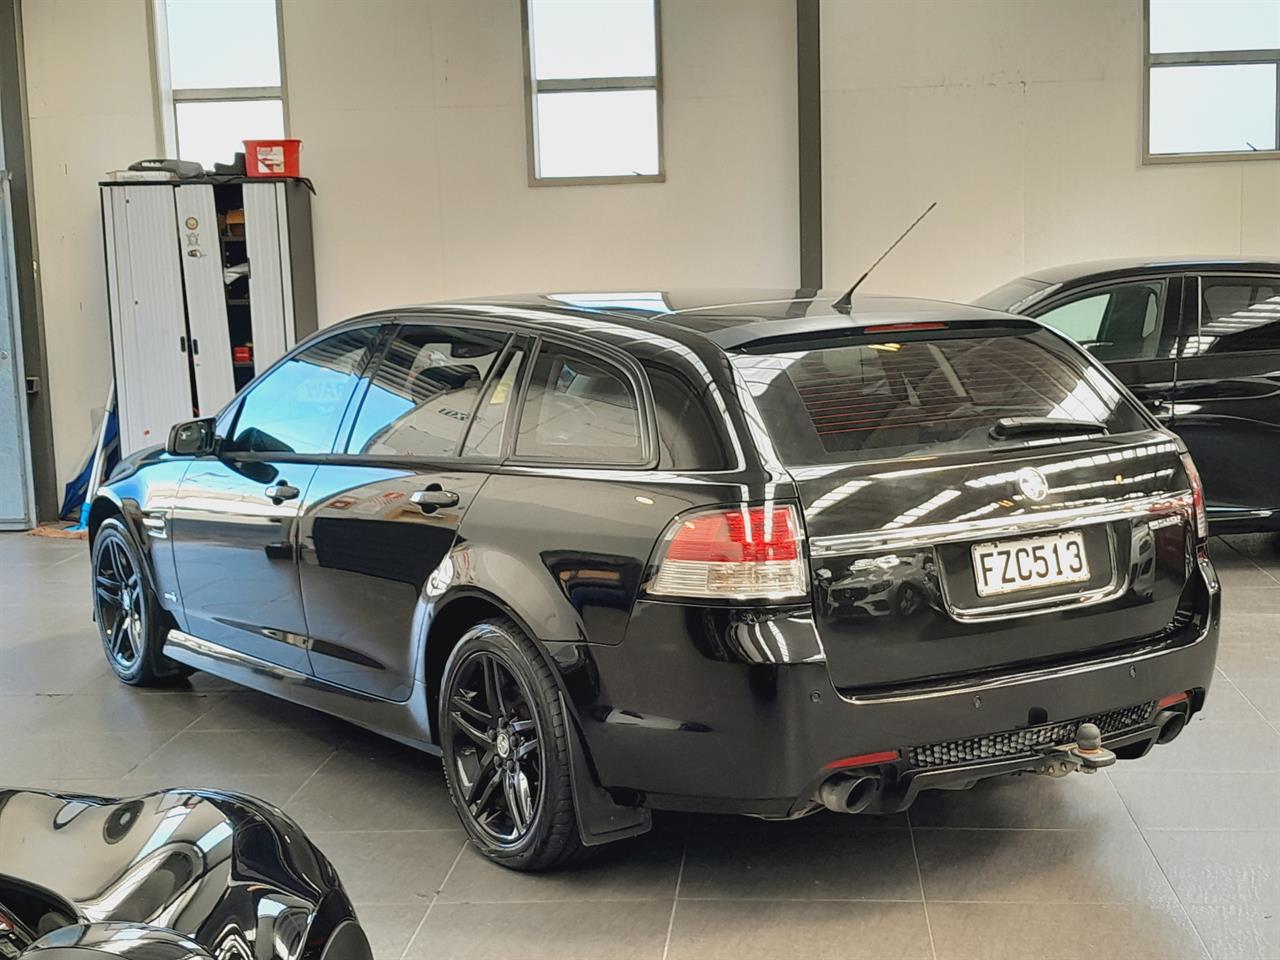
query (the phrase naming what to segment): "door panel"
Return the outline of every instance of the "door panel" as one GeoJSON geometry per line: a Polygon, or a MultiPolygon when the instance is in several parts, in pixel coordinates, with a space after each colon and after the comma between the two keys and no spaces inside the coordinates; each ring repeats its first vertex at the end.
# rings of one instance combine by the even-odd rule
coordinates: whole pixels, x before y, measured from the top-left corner
{"type": "Polygon", "coordinates": [[[412,688],[419,635],[429,597],[428,579],[446,561],[464,514],[488,476],[485,472],[388,465],[321,465],[305,500],[300,525],[301,586],[310,637],[312,667],[319,678],[390,700],[406,700],[412,688]],[[413,494],[435,487],[439,503],[458,497],[455,505],[423,508],[412,501],[413,494]]]}
{"type": "Polygon", "coordinates": [[[181,185],[175,189],[178,228],[178,236],[190,334],[190,343],[197,395],[197,415],[211,416],[230,402],[236,392],[233,372],[221,249],[212,185],[181,185]]]}
{"type": "Polygon", "coordinates": [[[190,632],[203,639],[229,647],[254,658],[303,673],[310,672],[306,646],[307,631],[300,594],[296,558],[296,525],[302,496],[276,503],[267,496],[268,487],[289,484],[303,493],[309,488],[316,466],[260,460],[204,458],[192,463],[180,487],[171,524],[174,559],[190,632]]]}
{"type": "Polygon", "coordinates": [[[1179,362],[1178,381],[1174,396],[1174,428],[1183,437],[1202,475],[1211,520],[1238,518],[1280,509],[1280,277],[1207,276],[1188,280],[1186,313],[1196,330],[1179,362]]]}
{"type": "Polygon", "coordinates": [[[391,339],[361,398],[342,462],[322,465],[304,504],[301,531],[301,579],[315,671],[320,678],[387,699],[404,700],[411,692],[433,572],[446,563],[464,514],[489,473],[481,457],[493,462],[502,449],[503,430],[525,349],[523,343],[508,350],[508,333],[435,324],[405,324],[391,339]],[[490,453],[465,462],[460,455],[467,432],[480,426],[490,453]]]}

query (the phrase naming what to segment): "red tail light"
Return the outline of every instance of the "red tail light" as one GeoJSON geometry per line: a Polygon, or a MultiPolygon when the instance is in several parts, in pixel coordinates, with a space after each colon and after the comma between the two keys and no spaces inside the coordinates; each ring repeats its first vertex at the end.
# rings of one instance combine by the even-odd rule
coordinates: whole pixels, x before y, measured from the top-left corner
{"type": "Polygon", "coordinates": [[[763,600],[799,599],[808,594],[802,545],[803,532],[796,509],[792,505],[745,506],[707,510],[677,518],[665,536],[658,569],[647,591],[652,595],[692,598],[763,600]]]}
{"type": "Polygon", "coordinates": [[[1191,486],[1195,515],[1197,537],[1202,540],[1207,538],[1209,533],[1203,484],[1197,469],[1190,455],[1183,452],[1181,458],[1191,486]]]}
{"type": "Polygon", "coordinates": [[[1157,705],[1157,709],[1163,709],[1176,704],[1184,702],[1190,699],[1190,695],[1188,691],[1183,691],[1167,695],[1159,699],[1157,705]]]}

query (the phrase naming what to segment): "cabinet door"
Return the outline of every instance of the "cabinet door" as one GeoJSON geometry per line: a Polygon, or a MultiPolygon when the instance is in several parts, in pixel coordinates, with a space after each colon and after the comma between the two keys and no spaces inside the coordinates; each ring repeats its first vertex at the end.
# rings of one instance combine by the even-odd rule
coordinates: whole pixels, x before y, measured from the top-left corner
{"type": "Polygon", "coordinates": [[[250,265],[249,290],[255,364],[256,371],[262,372],[293,346],[293,311],[292,292],[288,280],[290,273],[287,220],[283,185],[278,183],[244,183],[243,192],[247,257],[250,265]]]}
{"type": "Polygon", "coordinates": [[[166,440],[170,426],[193,416],[193,402],[187,352],[182,280],[177,243],[174,189],[166,183],[103,188],[103,210],[106,246],[114,369],[117,391],[122,456],[166,440]]]}
{"type": "Polygon", "coordinates": [[[235,392],[220,241],[212,186],[204,184],[176,187],[177,232],[186,297],[190,343],[196,388],[196,404],[198,415],[213,416],[232,399],[235,392]]]}

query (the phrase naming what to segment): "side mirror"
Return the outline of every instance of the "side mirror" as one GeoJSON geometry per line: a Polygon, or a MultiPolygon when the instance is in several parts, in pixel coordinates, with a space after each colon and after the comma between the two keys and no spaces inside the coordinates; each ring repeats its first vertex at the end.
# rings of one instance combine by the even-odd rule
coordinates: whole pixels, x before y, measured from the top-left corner
{"type": "Polygon", "coordinates": [[[177,424],[171,429],[165,448],[168,454],[180,456],[207,456],[216,453],[217,443],[214,418],[203,418],[177,424]]]}

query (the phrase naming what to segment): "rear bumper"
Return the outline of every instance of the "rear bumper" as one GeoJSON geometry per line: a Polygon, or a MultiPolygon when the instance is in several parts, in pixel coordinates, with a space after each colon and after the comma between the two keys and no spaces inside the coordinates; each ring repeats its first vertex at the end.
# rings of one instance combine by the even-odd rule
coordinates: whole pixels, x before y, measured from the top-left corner
{"type": "MultiPolygon", "coordinates": [[[[1217,578],[1207,557],[1199,560],[1206,588],[1207,609],[1181,632],[1149,647],[1088,662],[997,676],[983,682],[845,698],[833,687],[823,663],[744,663],[727,655],[702,633],[703,623],[688,608],[656,603],[637,604],[627,641],[617,646],[553,645],[602,786],[655,808],[792,816],[814,808],[816,788],[829,775],[828,764],[855,755],[896,749],[907,759],[911,747],[1071,721],[1154,701],[1178,691],[1196,691],[1188,709],[1198,710],[1212,681],[1218,641],[1220,598],[1217,578]]],[[[982,778],[1038,768],[1045,758],[1033,753],[929,769],[914,768],[906,759],[871,770],[883,780],[876,810],[902,809],[924,789],[961,787],[982,778]]],[[[1143,754],[1159,735],[1158,716],[1104,738],[1105,745],[1125,756],[1143,754]]]]}

